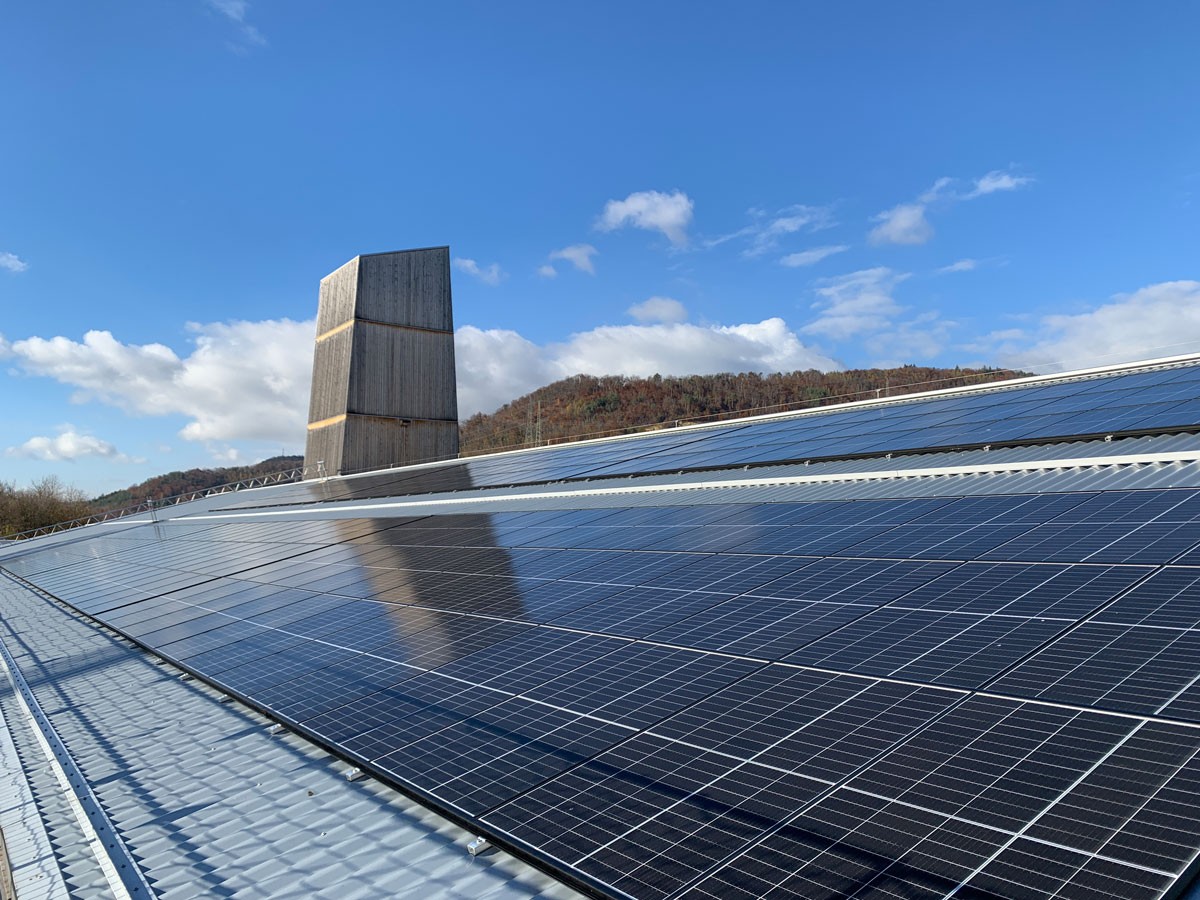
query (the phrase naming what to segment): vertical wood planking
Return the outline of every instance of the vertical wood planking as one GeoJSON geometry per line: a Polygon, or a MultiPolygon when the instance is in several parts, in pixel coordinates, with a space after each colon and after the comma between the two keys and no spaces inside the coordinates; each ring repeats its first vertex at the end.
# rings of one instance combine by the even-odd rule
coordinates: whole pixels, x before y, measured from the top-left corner
{"type": "Polygon", "coordinates": [[[449,247],[358,256],[321,280],[316,343],[305,463],[314,469],[319,459],[328,474],[455,457],[459,453],[449,247]]]}

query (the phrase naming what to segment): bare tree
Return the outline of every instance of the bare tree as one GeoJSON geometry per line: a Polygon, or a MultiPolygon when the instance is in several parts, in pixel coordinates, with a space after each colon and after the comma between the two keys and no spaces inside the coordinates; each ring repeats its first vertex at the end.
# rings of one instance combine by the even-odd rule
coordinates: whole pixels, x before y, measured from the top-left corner
{"type": "Polygon", "coordinates": [[[19,489],[10,483],[0,482],[0,536],[6,537],[30,530],[86,516],[91,512],[86,495],[79,489],[65,484],[56,476],[47,476],[27,488],[19,489]]]}

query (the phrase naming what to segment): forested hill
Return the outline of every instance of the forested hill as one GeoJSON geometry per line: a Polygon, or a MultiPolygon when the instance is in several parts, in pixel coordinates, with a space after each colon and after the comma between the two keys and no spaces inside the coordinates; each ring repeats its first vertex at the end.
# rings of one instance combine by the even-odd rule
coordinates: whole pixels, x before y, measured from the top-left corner
{"type": "Polygon", "coordinates": [[[200,468],[172,472],[152,478],[123,490],[100,496],[91,501],[92,511],[97,512],[139,504],[147,500],[158,500],[190,492],[279,472],[298,467],[303,464],[303,456],[276,456],[253,465],[218,468],[200,468]]]}
{"type": "Polygon", "coordinates": [[[567,378],[513,401],[491,415],[477,414],[462,424],[461,445],[463,454],[531,445],[540,431],[541,442],[632,431],[640,426],[694,420],[753,411],[764,413],[1008,379],[1028,374],[1006,370],[905,366],[891,369],[866,369],[824,373],[814,370],[764,375],[753,373],[641,378],[578,376],[567,378]]]}

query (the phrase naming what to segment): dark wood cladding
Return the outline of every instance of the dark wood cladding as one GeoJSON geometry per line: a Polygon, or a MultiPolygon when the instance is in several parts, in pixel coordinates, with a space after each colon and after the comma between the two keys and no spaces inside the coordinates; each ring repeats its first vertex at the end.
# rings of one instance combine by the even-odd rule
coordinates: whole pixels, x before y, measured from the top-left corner
{"type": "Polygon", "coordinates": [[[322,279],[320,285],[317,324],[317,336],[322,335],[334,328],[351,320],[355,315],[355,299],[357,295],[359,264],[360,257],[356,257],[322,279]]]}
{"type": "Polygon", "coordinates": [[[457,420],[453,335],[356,322],[353,328],[353,344],[347,406],[349,412],[409,418],[457,420]],[[377,365],[380,359],[391,360],[391,366],[377,365]]]}
{"type": "Polygon", "coordinates": [[[305,463],[314,469],[321,460],[328,475],[458,456],[458,438],[449,247],[359,256],[322,279],[305,463]]]}
{"type": "Polygon", "coordinates": [[[371,255],[359,257],[358,276],[358,303],[355,313],[356,317],[375,321],[449,332],[453,330],[450,281],[450,256],[448,247],[423,250],[371,255]]]}
{"type": "Polygon", "coordinates": [[[310,403],[309,423],[318,422],[347,412],[347,399],[350,387],[351,359],[354,335],[352,327],[317,342],[315,347],[312,388],[310,403]]]}
{"type": "MultiPolygon", "coordinates": [[[[325,474],[350,474],[386,467],[448,459],[457,455],[457,430],[452,430],[443,422],[410,421],[406,423],[374,417],[350,414],[343,420],[308,432],[308,453],[312,454],[312,465],[318,460],[324,461],[325,474]]],[[[306,465],[310,462],[306,453],[306,465]]]]}

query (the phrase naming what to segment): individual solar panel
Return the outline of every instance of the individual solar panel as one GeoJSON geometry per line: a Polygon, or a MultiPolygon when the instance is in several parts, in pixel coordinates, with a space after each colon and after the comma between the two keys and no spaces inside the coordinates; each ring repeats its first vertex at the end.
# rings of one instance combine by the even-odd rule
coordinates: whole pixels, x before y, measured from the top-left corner
{"type": "Polygon", "coordinates": [[[908,684],[888,683],[772,664],[755,672],[652,727],[649,733],[826,781],[836,783],[957,702],[960,694],[908,684]]]}
{"type": "Polygon", "coordinates": [[[580,669],[628,644],[627,640],[549,628],[539,628],[525,631],[437,668],[439,674],[465,680],[515,694],[524,694],[569,672],[580,669]]]}
{"type": "Polygon", "coordinates": [[[1192,684],[1200,673],[1200,632],[1172,629],[1121,626],[1096,622],[1082,624],[1021,664],[990,687],[994,690],[1017,695],[1151,715],[1192,684]]]}
{"type": "Polygon", "coordinates": [[[705,609],[650,635],[652,641],[769,660],[781,660],[802,647],[872,611],[872,607],[858,604],[764,598],[745,595],[705,609]]]}
{"type": "Polygon", "coordinates": [[[1165,564],[1200,543],[1200,523],[1152,523],[1145,524],[1093,523],[1049,524],[1036,527],[993,550],[982,553],[980,558],[986,559],[1054,562],[1058,561],[1139,564],[1165,564]]]}
{"type": "Polygon", "coordinates": [[[759,664],[744,660],[651,645],[635,644],[621,647],[584,668],[572,670],[525,693],[531,698],[619,723],[644,728],[758,668],[759,664]]]}
{"type": "Polygon", "coordinates": [[[517,698],[513,698],[452,724],[434,734],[393,750],[374,761],[375,765],[475,816],[480,814],[593,757],[628,737],[632,729],[517,698]]]}
{"type": "Polygon", "coordinates": [[[666,897],[820,793],[826,787],[820,782],[646,736],[631,739],[483,816],[484,821],[529,843],[611,887],[637,897],[666,897]]]}
{"type": "Polygon", "coordinates": [[[979,687],[1068,627],[1065,621],[888,608],[871,612],[786,657],[787,661],[833,669],[916,680],[959,687],[979,687]]]}
{"type": "Polygon", "coordinates": [[[677,591],[664,588],[636,587],[586,606],[574,609],[549,620],[551,624],[599,633],[635,638],[647,637],[696,613],[717,605],[733,596],[712,591],[677,591]]]}
{"type": "Polygon", "coordinates": [[[1094,566],[1003,563],[967,563],[915,588],[895,604],[908,609],[924,609],[985,614],[1000,613],[1015,616],[1076,620],[1098,609],[1153,570],[1144,567],[1124,566],[1094,566]]]}
{"type": "Polygon", "coordinates": [[[835,559],[815,560],[791,573],[749,591],[749,595],[784,599],[863,604],[870,606],[879,606],[892,602],[936,578],[954,570],[956,564],[945,562],[923,562],[865,559],[835,559]]]}

